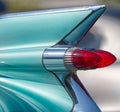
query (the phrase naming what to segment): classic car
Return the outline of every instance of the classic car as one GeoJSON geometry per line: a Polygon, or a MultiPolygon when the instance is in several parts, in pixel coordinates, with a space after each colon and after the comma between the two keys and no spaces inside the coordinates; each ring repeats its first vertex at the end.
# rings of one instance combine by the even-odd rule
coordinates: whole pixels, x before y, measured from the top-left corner
{"type": "Polygon", "coordinates": [[[85,88],[81,82],[76,74],[77,70],[85,71],[105,67],[115,62],[116,58],[114,55],[106,51],[93,48],[85,48],[79,47],[79,44],[85,35],[105,10],[105,5],[100,5],[96,6],[74,7],[68,8],[50,9],[48,10],[34,11],[19,13],[4,14],[0,16],[0,112],[102,112],[85,88]]]}

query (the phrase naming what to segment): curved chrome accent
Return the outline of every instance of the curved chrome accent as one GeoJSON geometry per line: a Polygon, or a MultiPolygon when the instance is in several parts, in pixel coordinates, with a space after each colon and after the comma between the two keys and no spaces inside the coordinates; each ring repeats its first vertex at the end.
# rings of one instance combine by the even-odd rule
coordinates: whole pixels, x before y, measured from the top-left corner
{"type": "Polygon", "coordinates": [[[60,13],[66,12],[70,11],[68,12],[80,11],[89,10],[93,10],[93,11],[98,9],[101,8],[105,7],[105,5],[98,5],[94,6],[88,6],[74,7],[70,8],[72,7],[68,8],[62,8],[56,9],[42,10],[32,11],[24,12],[20,12],[7,14],[1,15],[0,18],[12,18],[18,16],[29,16],[33,15],[31,16],[36,15],[45,14],[60,13]]]}
{"type": "Polygon", "coordinates": [[[64,60],[65,55],[66,51],[70,48],[67,46],[62,46],[64,47],[60,46],[62,47],[56,46],[58,47],[54,47],[46,49],[43,56],[43,63],[46,69],[48,70],[56,73],[57,71],[57,73],[60,72],[65,72],[69,70],[65,67],[64,60]]]}
{"type": "Polygon", "coordinates": [[[67,76],[66,82],[67,88],[68,88],[70,93],[73,98],[75,104],[73,110],[73,112],[101,112],[101,111],[94,101],[93,100],[89,95],[80,81],[77,75],[75,74],[70,74],[68,78],[67,76]]]}
{"type": "Polygon", "coordinates": [[[64,62],[67,68],[72,72],[76,72],[77,70],[78,69],[74,67],[72,60],[72,56],[75,49],[77,49],[77,47],[73,47],[73,48],[68,49],[65,55],[65,57],[64,62]]]}

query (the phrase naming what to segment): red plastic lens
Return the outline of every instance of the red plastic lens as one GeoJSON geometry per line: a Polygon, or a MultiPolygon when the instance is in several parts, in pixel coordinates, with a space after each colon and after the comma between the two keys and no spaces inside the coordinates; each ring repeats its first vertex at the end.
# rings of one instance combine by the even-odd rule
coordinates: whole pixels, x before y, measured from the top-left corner
{"type": "Polygon", "coordinates": [[[83,50],[78,49],[74,50],[72,57],[73,65],[78,68],[89,69],[87,68],[92,68],[98,65],[98,63],[100,63],[102,59],[98,54],[92,51],[87,50],[83,50]]]}
{"type": "Polygon", "coordinates": [[[85,50],[78,49],[74,50],[74,51],[72,55],[72,62],[75,67],[79,69],[79,68],[82,69],[89,69],[100,68],[105,67],[110,65],[116,61],[116,57],[112,54],[106,51],[100,50],[85,50]]]}
{"type": "Polygon", "coordinates": [[[116,57],[112,54],[106,51],[100,50],[96,50],[95,53],[99,55],[102,59],[100,63],[96,65],[98,66],[94,66],[97,68],[100,68],[105,67],[110,65],[116,61],[116,57]]]}

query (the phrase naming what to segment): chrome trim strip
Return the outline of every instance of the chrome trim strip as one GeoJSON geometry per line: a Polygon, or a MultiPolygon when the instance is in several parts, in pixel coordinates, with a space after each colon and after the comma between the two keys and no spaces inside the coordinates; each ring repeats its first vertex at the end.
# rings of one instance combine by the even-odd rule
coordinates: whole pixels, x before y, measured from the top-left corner
{"type": "Polygon", "coordinates": [[[54,47],[46,49],[43,55],[43,63],[46,69],[55,73],[65,72],[69,70],[65,67],[64,62],[64,56],[68,48],[67,46],[65,47],[61,47],[57,46],[59,47],[54,47]]]}
{"type": "Polygon", "coordinates": [[[81,89],[81,87],[75,79],[73,78],[74,76],[78,78],[79,77],[75,74],[70,74],[69,78],[68,76],[66,80],[66,85],[69,87],[66,87],[70,90],[69,91],[71,94],[73,98],[75,104],[72,112],[101,112],[101,110],[99,108],[90,96],[87,94],[86,93],[83,89],[82,87],[81,89]]]}
{"type": "Polygon", "coordinates": [[[77,67],[76,69],[73,64],[72,57],[74,50],[78,48],[77,47],[73,47],[69,49],[68,49],[65,55],[64,61],[65,65],[71,72],[72,73],[76,72],[77,71],[77,67]]]}
{"type": "Polygon", "coordinates": [[[21,12],[14,13],[4,14],[0,16],[0,19],[7,18],[19,17],[24,16],[31,16],[45,14],[59,13],[72,12],[77,11],[92,10],[94,11],[95,10],[105,7],[105,5],[97,5],[95,6],[81,6],[69,8],[60,8],[54,9],[40,10],[35,11],[21,12]]]}

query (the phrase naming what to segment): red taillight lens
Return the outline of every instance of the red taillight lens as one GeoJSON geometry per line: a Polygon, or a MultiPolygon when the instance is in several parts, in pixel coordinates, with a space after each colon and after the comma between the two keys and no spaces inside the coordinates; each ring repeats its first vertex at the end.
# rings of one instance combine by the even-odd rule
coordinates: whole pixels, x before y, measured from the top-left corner
{"type": "Polygon", "coordinates": [[[102,59],[100,62],[101,63],[96,64],[98,65],[94,67],[99,68],[105,67],[109,65],[110,65],[116,61],[116,57],[112,54],[106,51],[100,50],[96,50],[95,53],[99,55],[102,59]]]}
{"type": "Polygon", "coordinates": [[[86,50],[76,49],[71,53],[72,54],[68,56],[71,58],[67,59],[68,64],[69,63],[72,63],[73,66],[78,69],[89,69],[100,68],[105,67],[115,62],[116,61],[116,57],[110,53],[106,51],[100,50],[86,50]]]}
{"type": "Polygon", "coordinates": [[[74,50],[72,57],[73,64],[75,67],[85,69],[92,68],[98,65],[98,62],[99,64],[102,60],[102,58],[97,54],[92,51],[86,50],[75,49],[77,50],[74,50]]]}

